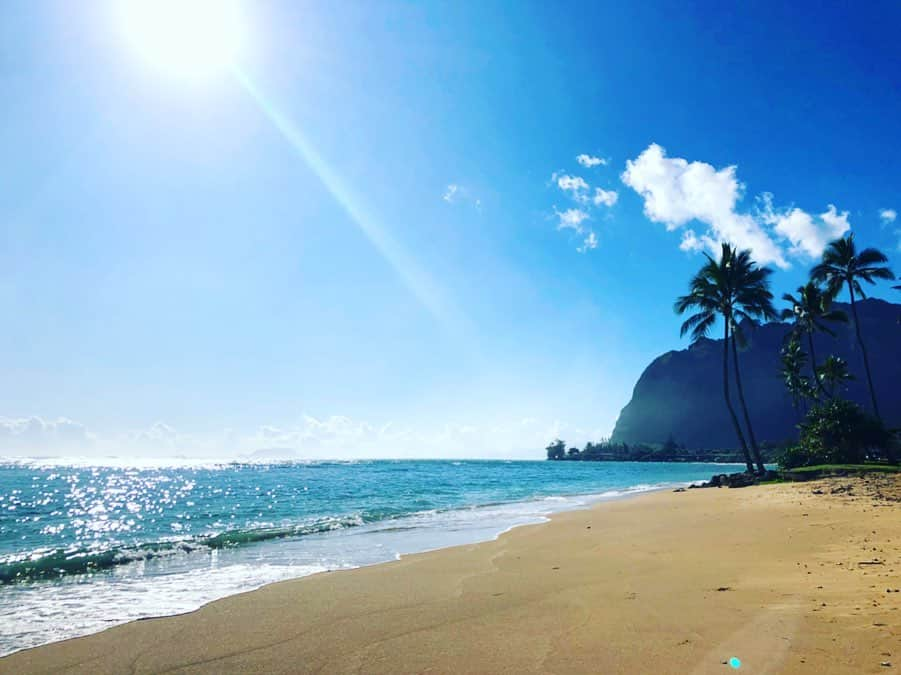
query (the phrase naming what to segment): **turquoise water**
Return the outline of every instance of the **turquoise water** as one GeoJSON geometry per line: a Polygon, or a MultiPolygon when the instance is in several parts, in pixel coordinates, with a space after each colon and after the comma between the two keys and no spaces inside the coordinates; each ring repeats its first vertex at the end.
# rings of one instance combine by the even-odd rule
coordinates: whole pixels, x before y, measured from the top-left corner
{"type": "Polygon", "coordinates": [[[282,579],[396,559],[401,554],[489,539],[512,526],[538,522],[554,511],[583,507],[594,501],[703,479],[723,470],[723,465],[702,464],[461,461],[383,461],[129,466],[113,461],[97,466],[50,460],[0,462],[0,654],[90,632],[132,619],[188,611],[208,601],[282,579]]]}

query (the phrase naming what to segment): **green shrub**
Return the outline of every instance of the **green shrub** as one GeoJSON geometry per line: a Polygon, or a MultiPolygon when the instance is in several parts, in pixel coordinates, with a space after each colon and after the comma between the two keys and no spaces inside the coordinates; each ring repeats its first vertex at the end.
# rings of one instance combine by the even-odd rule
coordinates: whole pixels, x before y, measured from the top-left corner
{"type": "Polygon", "coordinates": [[[868,414],[854,403],[839,399],[831,399],[812,408],[800,426],[800,440],[798,444],[785,449],[778,459],[780,466],[785,469],[811,465],[860,463],[878,456],[885,452],[890,441],[890,435],[877,419],[868,414]]]}
{"type": "Polygon", "coordinates": [[[809,455],[806,450],[799,445],[794,445],[785,447],[777,456],[777,463],[781,469],[791,469],[804,466],[809,466],[814,464],[818,461],[809,455]]]}

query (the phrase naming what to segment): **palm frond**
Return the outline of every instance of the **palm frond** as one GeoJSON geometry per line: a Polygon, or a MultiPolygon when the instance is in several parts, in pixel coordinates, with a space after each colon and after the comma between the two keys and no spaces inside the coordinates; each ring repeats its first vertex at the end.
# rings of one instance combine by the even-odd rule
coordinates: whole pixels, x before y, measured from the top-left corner
{"type": "Polygon", "coordinates": [[[705,322],[711,317],[715,320],[716,316],[714,313],[707,311],[702,311],[692,315],[682,323],[680,330],[680,337],[683,337],[687,332],[695,330],[697,326],[705,322]]]}
{"type": "Polygon", "coordinates": [[[856,255],[856,258],[858,266],[863,267],[872,266],[887,263],[888,259],[884,253],[875,248],[866,248],[856,255]]]}
{"type": "Polygon", "coordinates": [[[824,312],[821,316],[822,319],[829,321],[847,323],[849,322],[849,317],[844,311],[840,310],[831,310],[824,312]]]}
{"type": "MultiPolygon", "coordinates": [[[[700,313],[688,320],[690,321],[698,316],[698,320],[693,325],[691,329],[691,339],[693,343],[707,336],[717,319],[716,313],[700,313]]],[[[682,331],[682,336],[687,331],[686,327],[683,322],[682,331]]]]}

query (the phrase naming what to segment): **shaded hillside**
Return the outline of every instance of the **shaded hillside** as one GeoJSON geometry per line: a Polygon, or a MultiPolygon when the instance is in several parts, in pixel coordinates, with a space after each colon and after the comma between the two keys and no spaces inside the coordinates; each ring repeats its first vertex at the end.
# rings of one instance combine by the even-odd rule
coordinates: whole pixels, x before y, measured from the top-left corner
{"type": "MultiPolygon", "coordinates": [[[[621,412],[611,438],[612,442],[639,443],[663,443],[671,434],[677,442],[691,448],[733,448],[738,444],[722,396],[722,340],[705,339],[685,350],[669,352],[655,359],[639,378],[630,401],[621,412]]],[[[788,324],[772,323],[747,331],[749,346],[740,356],[745,395],[759,441],[777,442],[795,437],[798,417],[780,377],[780,351],[789,328],[788,324]]],[[[901,306],[876,299],[858,302],[858,312],[873,371],[874,384],[882,414],[889,427],[901,425],[901,306]]],[[[869,400],[861,357],[855,341],[853,325],[837,324],[835,328],[836,336],[816,335],[815,345],[819,363],[831,353],[845,358],[857,380],[851,383],[845,396],[869,409],[869,400]]],[[[844,310],[851,316],[850,305],[834,302],[834,308],[844,310]]],[[[737,404],[737,397],[733,388],[733,400],[737,404]]]]}

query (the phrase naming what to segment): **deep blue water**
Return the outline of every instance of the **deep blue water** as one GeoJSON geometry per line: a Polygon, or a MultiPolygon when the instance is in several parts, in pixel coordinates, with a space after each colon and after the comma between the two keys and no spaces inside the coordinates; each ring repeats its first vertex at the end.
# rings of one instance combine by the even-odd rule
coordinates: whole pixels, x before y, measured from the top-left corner
{"type": "Polygon", "coordinates": [[[160,466],[88,465],[39,460],[23,462],[0,462],[0,653],[90,632],[131,619],[190,610],[210,600],[282,579],[395,559],[399,554],[488,539],[512,526],[539,521],[552,512],[584,506],[596,500],[704,479],[722,470],[722,465],[699,464],[464,461],[374,461],[160,466]]]}

